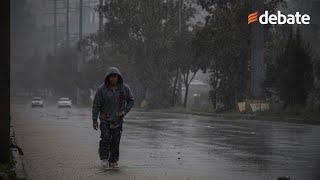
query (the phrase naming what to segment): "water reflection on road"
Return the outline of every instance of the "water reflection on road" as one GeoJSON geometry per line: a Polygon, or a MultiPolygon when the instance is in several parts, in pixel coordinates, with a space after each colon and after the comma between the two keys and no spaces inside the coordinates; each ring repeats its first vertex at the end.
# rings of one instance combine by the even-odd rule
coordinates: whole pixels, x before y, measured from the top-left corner
{"type": "Polygon", "coordinates": [[[70,177],[101,179],[108,177],[112,179],[235,179],[276,179],[280,176],[289,175],[292,180],[303,179],[320,179],[319,173],[320,151],[320,126],[249,120],[228,120],[216,118],[189,115],[143,112],[130,112],[125,120],[124,129],[120,149],[120,161],[121,169],[117,171],[103,169],[100,165],[97,153],[97,149],[100,133],[92,130],[90,108],[57,109],[53,106],[48,106],[42,109],[33,109],[24,104],[13,104],[11,108],[13,116],[13,123],[17,136],[17,140],[25,152],[26,167],[29,179],[48,177],[64,179],[70,177]]]}

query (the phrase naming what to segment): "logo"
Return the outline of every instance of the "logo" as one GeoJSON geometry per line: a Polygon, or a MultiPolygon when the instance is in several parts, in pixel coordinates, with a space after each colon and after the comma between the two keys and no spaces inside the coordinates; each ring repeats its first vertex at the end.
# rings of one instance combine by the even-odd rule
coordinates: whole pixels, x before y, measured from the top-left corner
{"type": "Polygon", "coordinates": [[[310,24],[310,20],[311,20],[310,16],[307,14],[305,14],[303,15],[298,12],[294,13],[296,14],[291,14],[285,15],[280,12],[282,11],[277,11],[277,14],[270,14],[270,16],[268,11],[265,11],[264,14],[263,14],[259,16],[257,11],[249,15],[248,18],[248,24],[250,24],[259,20],[260,24],[266,25],[267,24],[274,24],[272,25],[279,24],[281,25],[286,24],[291,24],[289,25],[298,24],[302,24],[306,25],[310,24]]]}
{"type": "Polygon", "coordinates": [[[249,14],[248,19],[248,24],[250,24],[257,21],[258,19],[258,12],[253,12],[255,13],[249,14]]]}

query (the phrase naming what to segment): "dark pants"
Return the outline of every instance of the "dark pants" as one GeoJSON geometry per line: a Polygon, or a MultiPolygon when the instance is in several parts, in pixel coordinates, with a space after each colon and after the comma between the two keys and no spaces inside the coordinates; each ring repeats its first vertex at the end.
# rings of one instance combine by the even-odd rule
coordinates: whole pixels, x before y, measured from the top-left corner
{"type": "Polygon", "coordinates": [[[100,159],[109,159],[107,160],[111,163],[114,163],[118,161],[119,159],[119,149],[120,141],[122,130],[122,124],[121,126],[114,129],[112,129],[110,128],[110,124],[103,122],[101,124],[100,122],[101,138],[101,139],[99,143],[99,151],[100,159]]]}

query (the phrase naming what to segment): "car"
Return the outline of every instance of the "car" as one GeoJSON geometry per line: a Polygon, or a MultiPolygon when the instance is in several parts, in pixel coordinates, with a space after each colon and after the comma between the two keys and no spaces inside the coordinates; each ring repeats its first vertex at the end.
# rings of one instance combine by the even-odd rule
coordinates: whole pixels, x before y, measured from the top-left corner
{"type": "Polygon", "coordinates": [[[32,108],[35,107],[44,107],[43,99],[40,97],[33,97],[32,104],[32,108]]]}
{"type": "Polygon", "coordinates": [[[59,99],[57,105],[58,103],[58,108],[65,107],[71,108],[72,104],[72,100],[70,100],[70,99],[66,97],[63,97],[59,99]]]}

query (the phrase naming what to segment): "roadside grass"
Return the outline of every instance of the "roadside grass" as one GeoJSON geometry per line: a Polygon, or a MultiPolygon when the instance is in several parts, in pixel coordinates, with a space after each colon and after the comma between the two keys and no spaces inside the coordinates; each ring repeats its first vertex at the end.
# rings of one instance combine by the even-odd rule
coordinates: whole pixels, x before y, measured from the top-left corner
{"type": "MultiPolygon", "coordinates": [[[[277,117],[285,119],[300,119],[311,122],[320,122],[320,109],[312,108],[307,108],[299,106],[291,107],[289,107],[285,109],[283,109],[278,106],[273,106],[275,107],[271,107],[271,110],[262,112],[254,112],[256,113],[249,112],[241,113],[234,109],[222,112],[219,113],[222,114],[226,114],[233,115],[231,114],[239,115],[243,114],[243,115],[247,114],[248,115],[250,114],[254,116],[277,117]]],[[[190,113],[217,113],[213,106],[203,106],[195,107],[189,106],[185,108],[181,106],[175,106],[175,107],[160,109],[155,109],[139,108],[136,110],[149,111],[177,113],[183,113],[187,114],[190,113]]]]}
{"type": "Polygon", "coordinates": [[[181,113],[191,113],[195,112],[210,113],[215,113],[215,111],[213,107],[209,106],[203,106],[195,107],[189,106],[185,108],[182,106],[176,106],[174,107],[167,108],[161,109],[142,109],[144,108],[140,109],[143,110],[150,111],[148,110],[163,112],[181,113]]]}
{"type": "Polygon", "coordinates": [[[277,108],[275,108],[269,111],[262,112],[258,112],[257,115],[266,116],[277,116],[283,118],[297,118],[306,120],[311,121],[320,121],[320,109],[306,107],[296,106],[292,106],[285,109],[277,108]]]}

